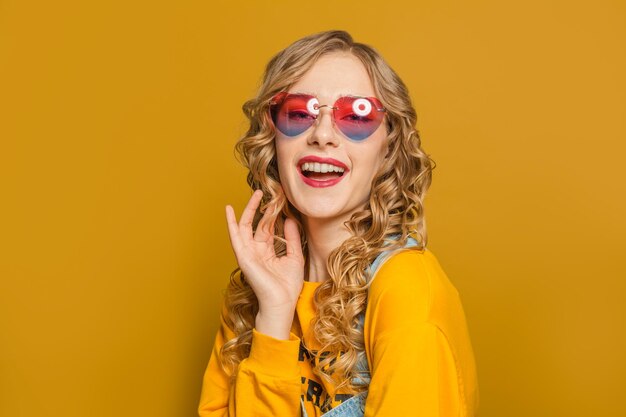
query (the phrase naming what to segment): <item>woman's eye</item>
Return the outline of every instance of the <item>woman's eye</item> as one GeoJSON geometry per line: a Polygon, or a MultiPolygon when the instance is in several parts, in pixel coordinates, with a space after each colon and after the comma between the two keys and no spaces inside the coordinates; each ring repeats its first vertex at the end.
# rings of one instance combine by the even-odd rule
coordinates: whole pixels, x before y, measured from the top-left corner
{"type": "Polygon", "coordinates": [[[372,122],[371,118],[367,116],[360,116],[356,114],[352,113],[348,115],[347,115],[342,118],[342,120],[353,123],[358,124],[363,124],[372,122]]]}
{"type": "Polygon", "coordinates": [[[288,118],[292,120],[303,120],[308,119],[312,117],[308,112],[304,111],[289,111],[287,114],[288,118]]]}

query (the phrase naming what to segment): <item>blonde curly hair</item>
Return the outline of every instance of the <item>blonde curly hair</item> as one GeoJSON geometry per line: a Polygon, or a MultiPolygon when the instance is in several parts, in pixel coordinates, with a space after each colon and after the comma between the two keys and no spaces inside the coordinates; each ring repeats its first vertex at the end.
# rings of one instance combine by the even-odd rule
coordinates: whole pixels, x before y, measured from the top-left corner
{"type": "MultiPolygon", "coordinates": [[[[421,141],[416,127],[417,117],[406,86],[376,50],[367,45],[355,42],[346,31],[326,31],[302,38],[278,53],[268,62],[257,96],[243,104],[243,111],[249,120],[250,126],[235,148],[241,161],[249,170],[247,181],[252,189],[262,189],[264,196],[253,223],[255,229],[266,208],[274,206],[272,217],[275,221],[275,245],[277,256],[285,255],[284,222],[286,216],[294,218],[298,224],[302,240],[303,253],[307,254],[307,244],[300,214],[287,199],[280,184],[274,141],[275,131],[269,113],[269,102],[276,93],[286,91],[304,75],[322,55],[335,52],[350,52],[363,63],[372,81],[377,97],[386,109],[385,116],[389,147],[387,157],[374,178],[368,203],[345,224],[352,235],[330,254],[326,264],[330,277],[317,288],[314,297],[317,313],[311,325],[321,349],[312,353],[315,357],[314,374],[353,395],[367,388],[353,383],[353,378],[362,376],[356,367],[359,355],[364,351],[363,333],[357,325],[359,315],[366,310],[369,280],[367,268],[382,251],[404,247],[410,235],[419,243],[414,249],[424,251],[427,241],[423,202],[430,183],[434,163],[421,148],[421,141]]],[[[236,336],[224,344],[219,354],[221,367],[234,378],[239,362],[249,355],[253,329],[259,302],[240,269],[236,268],[231,275],[224,302],[223,319],[236,336]]]]}

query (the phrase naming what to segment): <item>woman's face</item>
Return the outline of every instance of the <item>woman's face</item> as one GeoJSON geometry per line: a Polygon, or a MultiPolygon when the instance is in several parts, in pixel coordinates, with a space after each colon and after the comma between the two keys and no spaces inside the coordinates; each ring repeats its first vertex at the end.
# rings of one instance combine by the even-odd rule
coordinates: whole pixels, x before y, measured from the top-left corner
{"type": "Polygon", "coordinates": [[[306,219],[333,219],[348,220],[353,213],[360,210],[368,200],[373,179],[387,153],[387,138],[386,123],[382,122],[371,135],[359,140],[349,139],[335,124],[331,108],[341,96],[376,97],[375,91],[365,67],[354,55],[343,53],[331,53],[321,57],[301,79],[287,91],[292,94],[300,93],[315,96],[320,103],[319,114],[311,127],[295,136],[289,136],[277,129],[275,141],[280,180],[288,200],[306,219]]]}

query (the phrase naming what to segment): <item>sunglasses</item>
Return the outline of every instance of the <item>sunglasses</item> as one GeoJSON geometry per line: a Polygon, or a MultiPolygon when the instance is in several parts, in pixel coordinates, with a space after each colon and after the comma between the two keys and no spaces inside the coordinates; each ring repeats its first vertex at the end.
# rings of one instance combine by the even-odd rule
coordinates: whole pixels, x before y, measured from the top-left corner
{"type": "Polygon", "coordinates": [[[383,121],[385,110],[378,99],[374,97],[360,97],[348,96],[340,97],[332,106],[326,105],[320,105],[318,99],[314,96],[306,94],[291,94],[284,91],[275,95],[270,101],[270,112],[273,123],[278,130],[288,137],[294,137],[301,134],[310,128],[315,122],[320,112],[320,108],[325,107],[332,109],[335,124],[344,135],[354,141],[362,141],[374,133],[383,121]]]}

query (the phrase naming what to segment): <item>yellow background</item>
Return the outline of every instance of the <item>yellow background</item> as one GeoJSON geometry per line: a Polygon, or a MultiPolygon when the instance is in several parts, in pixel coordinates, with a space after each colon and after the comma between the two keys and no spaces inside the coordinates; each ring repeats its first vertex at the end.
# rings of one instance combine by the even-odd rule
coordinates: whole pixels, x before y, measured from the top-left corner
{"type": "Polygon", "coordinates": [[[480,381],[481,416],[625,416],[626,356],[624,145],[626,138],[626,5],[620,1],[347,1],[168,2],[76,1],[37,2],[4,0],[0,2],[0,237],[0,417],[45,416],[194,416],[203,374],[218,324],[218,303],[234,264],[224,221],[224,204],[233,204],[239,214],[249,195],[242,170],[233,157],[233,145],[245,127],[241,104],[255,93],[264,65],[272,55],[296,39],[321,30],[340,28],[350,31],[357,40],[374,45],[408,84],[417,109],[424,148],[437,163],[427,202],[429,245],[462,295],[475,351],[480,381]]]}

